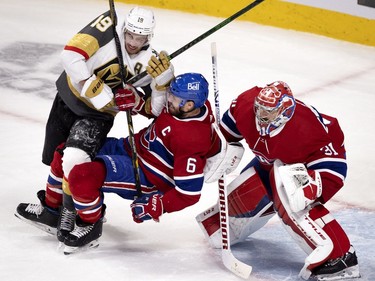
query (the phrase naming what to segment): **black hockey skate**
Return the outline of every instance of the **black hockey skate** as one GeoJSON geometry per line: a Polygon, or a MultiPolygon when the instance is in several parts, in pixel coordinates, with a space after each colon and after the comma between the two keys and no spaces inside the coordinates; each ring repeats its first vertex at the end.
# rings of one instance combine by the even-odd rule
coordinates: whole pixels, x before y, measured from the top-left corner
{"type": "Polygon", "coordinates": [[[60,242],[64,242],[65,239],[69,233],[73,230],[75,226],[76,216],[76,212],[75,210],[71,211],[64,207],[62,207],[62,211],[61,212],[58,220],[57,231],[57,237],[60,242]]]}
{"type": "Polygon", "coordinates": [[[20,203],[17,207],[15,215],[18,218],[45,231],[50,234],[56,235],[57,231],[57,227],[59,215],[59,211],[60,210],[48,207],[45,202],[45,190],[41,190],[37,192],[37,196],[41,202],[39,204],[27,203],[20,203]]]}
{"type": "Polygon", "coordinates": [[[343,280],[355,278],[359,278],[360,276],[358,262],[356,254],[354,248],[351,246],[348,252],[343,256],[339,258],[332,260],[328,261],[322,265],[312,270],[312,276],[315,280],[324,281],[339,280],[343,280]]]}
{"type": "Polygon", "coordinates": [[[89,248],[95,248],[99,246],[98,240],[102,234],[103,222],[105,211],[105,206],[103,203],[102,211],[102,215],[100,219],[93,224],[83,222],[77,215],[76,220],[76,224],[74,230],[69,233],[66,237],[64,241],[65,246],[64,250],[64,254],[67,255],[89,248]]]}

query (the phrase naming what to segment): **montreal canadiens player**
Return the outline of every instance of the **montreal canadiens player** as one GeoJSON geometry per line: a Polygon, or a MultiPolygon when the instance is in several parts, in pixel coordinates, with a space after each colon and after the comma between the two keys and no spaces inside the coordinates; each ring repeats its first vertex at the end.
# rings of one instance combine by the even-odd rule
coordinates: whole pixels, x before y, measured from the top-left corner
{"type": "MultiPolygon", "coordinates": [[[[359,268],[356,254],[346,233],[325,205],[343,186],[347,172],[346,153],[344,145],[344,135],[336,118],[320,113],[314,108],[294,98],[291,89],[285,82],[277,81],[263,87],[254,87],[239,95],[224,114],[220,123],[220,130],[228,141],[236,141],[245,140],[255,157],[244,169],[241,174],[228,185],[228,201],[231,244],[245,240],[249,235],[265,225],[276,211],[288,232],[308,255],[299,275],[302,279],[331,280],[341,280],[359,277],[359,268]]],[[[221,247],[221,236],[218,207],[216,205],[197,216],[197,220],[212,247],[221,247]]]]}
{"type": "MultiPolygon", "coordinates": [[[[213,147],[218,147],[219,140],[211,129],[214,119],[210,104],[207,100],[208,94],[208,83],[202,75],[197,73],[185,73],[174,78],[166,89],[167,95],[167,105],[148,127],[135,134],[135,143],[139,159],[141,184],[143,196],[134,200],[136,194],[134,172],[131,159],[131,150],[128,138],[113,139],[109,138],[94,161],[77,165],[72,170],[69,176],[70,189],[73,197],[78,216],[75,228],[65,239],[65,253],[74,252],[88,245],[94,245],[102,232],[102,219],[104,212],[103,193],[110,192],[115,193],[126,199],[133,200],[131,207],[134,221],[138,223],[150,220],[158,221],[163,214],[179,211],[199,201],[204,180],[204,167],[213,147]]],[[[132,92],[124,96],[122,108],[127,110],[135,104],[131,101],[132,92]]]]}

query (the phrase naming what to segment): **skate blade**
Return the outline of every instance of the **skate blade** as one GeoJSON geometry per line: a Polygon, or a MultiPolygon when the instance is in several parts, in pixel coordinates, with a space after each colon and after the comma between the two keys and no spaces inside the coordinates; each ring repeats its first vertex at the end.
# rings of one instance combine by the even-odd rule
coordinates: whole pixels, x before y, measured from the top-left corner
{"type": "Polygon", "coordinates": [[[97,248],[99,245],[99,240],[97,239],[81,247],[67,246],[66,244],[63,251],[64,253],[64,255],[68,255],[76,253],[85,251],[90,249],[97,248]]]}
{"type": "Polygon", "coordinates": [[[357,278],[360,278],[361,276],[359,272],[359,266],[357,265],[345,269],[335,274],[328,274],[320,275],[315,277],[315,280],[320,281],[328,281],[345,280],[349,280],[357,278]]]}
{"type": "Polygon", "coordinates": [[[15,216],[19,219],[30,225],[34,226],[37,228],[42,230],[47,233],[51,235],[57,235],[57,228],[52,227],[44,224],[29,220],[25,218],[17,213],[15,213],[15,216]]]}

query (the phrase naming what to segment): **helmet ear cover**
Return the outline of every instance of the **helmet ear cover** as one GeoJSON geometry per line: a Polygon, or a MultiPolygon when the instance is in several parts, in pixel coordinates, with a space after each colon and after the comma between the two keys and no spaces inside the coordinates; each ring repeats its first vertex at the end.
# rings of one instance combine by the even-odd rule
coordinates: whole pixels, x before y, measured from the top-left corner
{"type": "Polygon", "coordinates": [[[206,101],[208,97],[208,89],[209,85],[207,81],[204,76],[198,73],[185,73],[174,78],[171,82],[169,90],[173,95],[181,99],[180,107],[184,106],[187,101],[194,101],[194,107],[197,108],[202,107],[206,101]]]}

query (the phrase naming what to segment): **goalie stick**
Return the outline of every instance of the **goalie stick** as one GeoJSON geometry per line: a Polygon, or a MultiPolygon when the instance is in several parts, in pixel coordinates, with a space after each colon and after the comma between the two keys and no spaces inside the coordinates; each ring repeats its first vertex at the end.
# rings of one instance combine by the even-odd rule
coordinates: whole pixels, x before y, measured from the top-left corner
{"type": "MultiPolygon", "coordinates": [[[[209,36],[226,25],[255,7],[259,4],[263,2],[265,0],[256,0],[247,6],[237,12],[212,28],[191,41],[185,45],[168,56],[169,60],[171,60],[182,53],[201,41],[209,36]]],[[[144,71],[133,77],[127,81],[128,84],[132,84],[141,79],[147,75],[147,71],[144,71]]]]}
{"type": "MultiPolygon", "coordinates": [[[[225,267],[240,277],[247,279],[251,273],[252,267],[242,262],[236,258],[233,254],[231,250],[230,244],[230,240],[229,223],[227,191],[226,185],[225,174],[221,176],[218,182],[219,196],[219,207],[220,223],[222,238],[222,260],[225,267]]],[[[213,78],[214,96],[215,106],[216,122],[219,127],[220,121],[220,114],[219,95],[218,84],[217,61],[217,55],[216,44],[214,41],[211,45],[211,50],[212,66],[213,78]]]]}
{"type": "MultiPolygon", "coordinates": [[[[134,171],[136,191],[137,191],[137,197],[141,197],[142,193],[140,179],[139,165],[137,153],[135,145],[134,130],[132,118],[130,110],[125,110],[126,114],[129,134],[129,139],[130,145],[132,152],[132,163],[134,171]]],[[[131,82],[126,82],[124,74],[125,72],[124,62],[119,39],[116,29],[117,23],[117,17],[114,4],[114,0],[109,0],[110,11],[110,15],[113,25],[114,36],[116,47],[117,54],[119,62],[120,70],[120,75],[122,84],[126,83],[128,84],[131,82]]]]}

